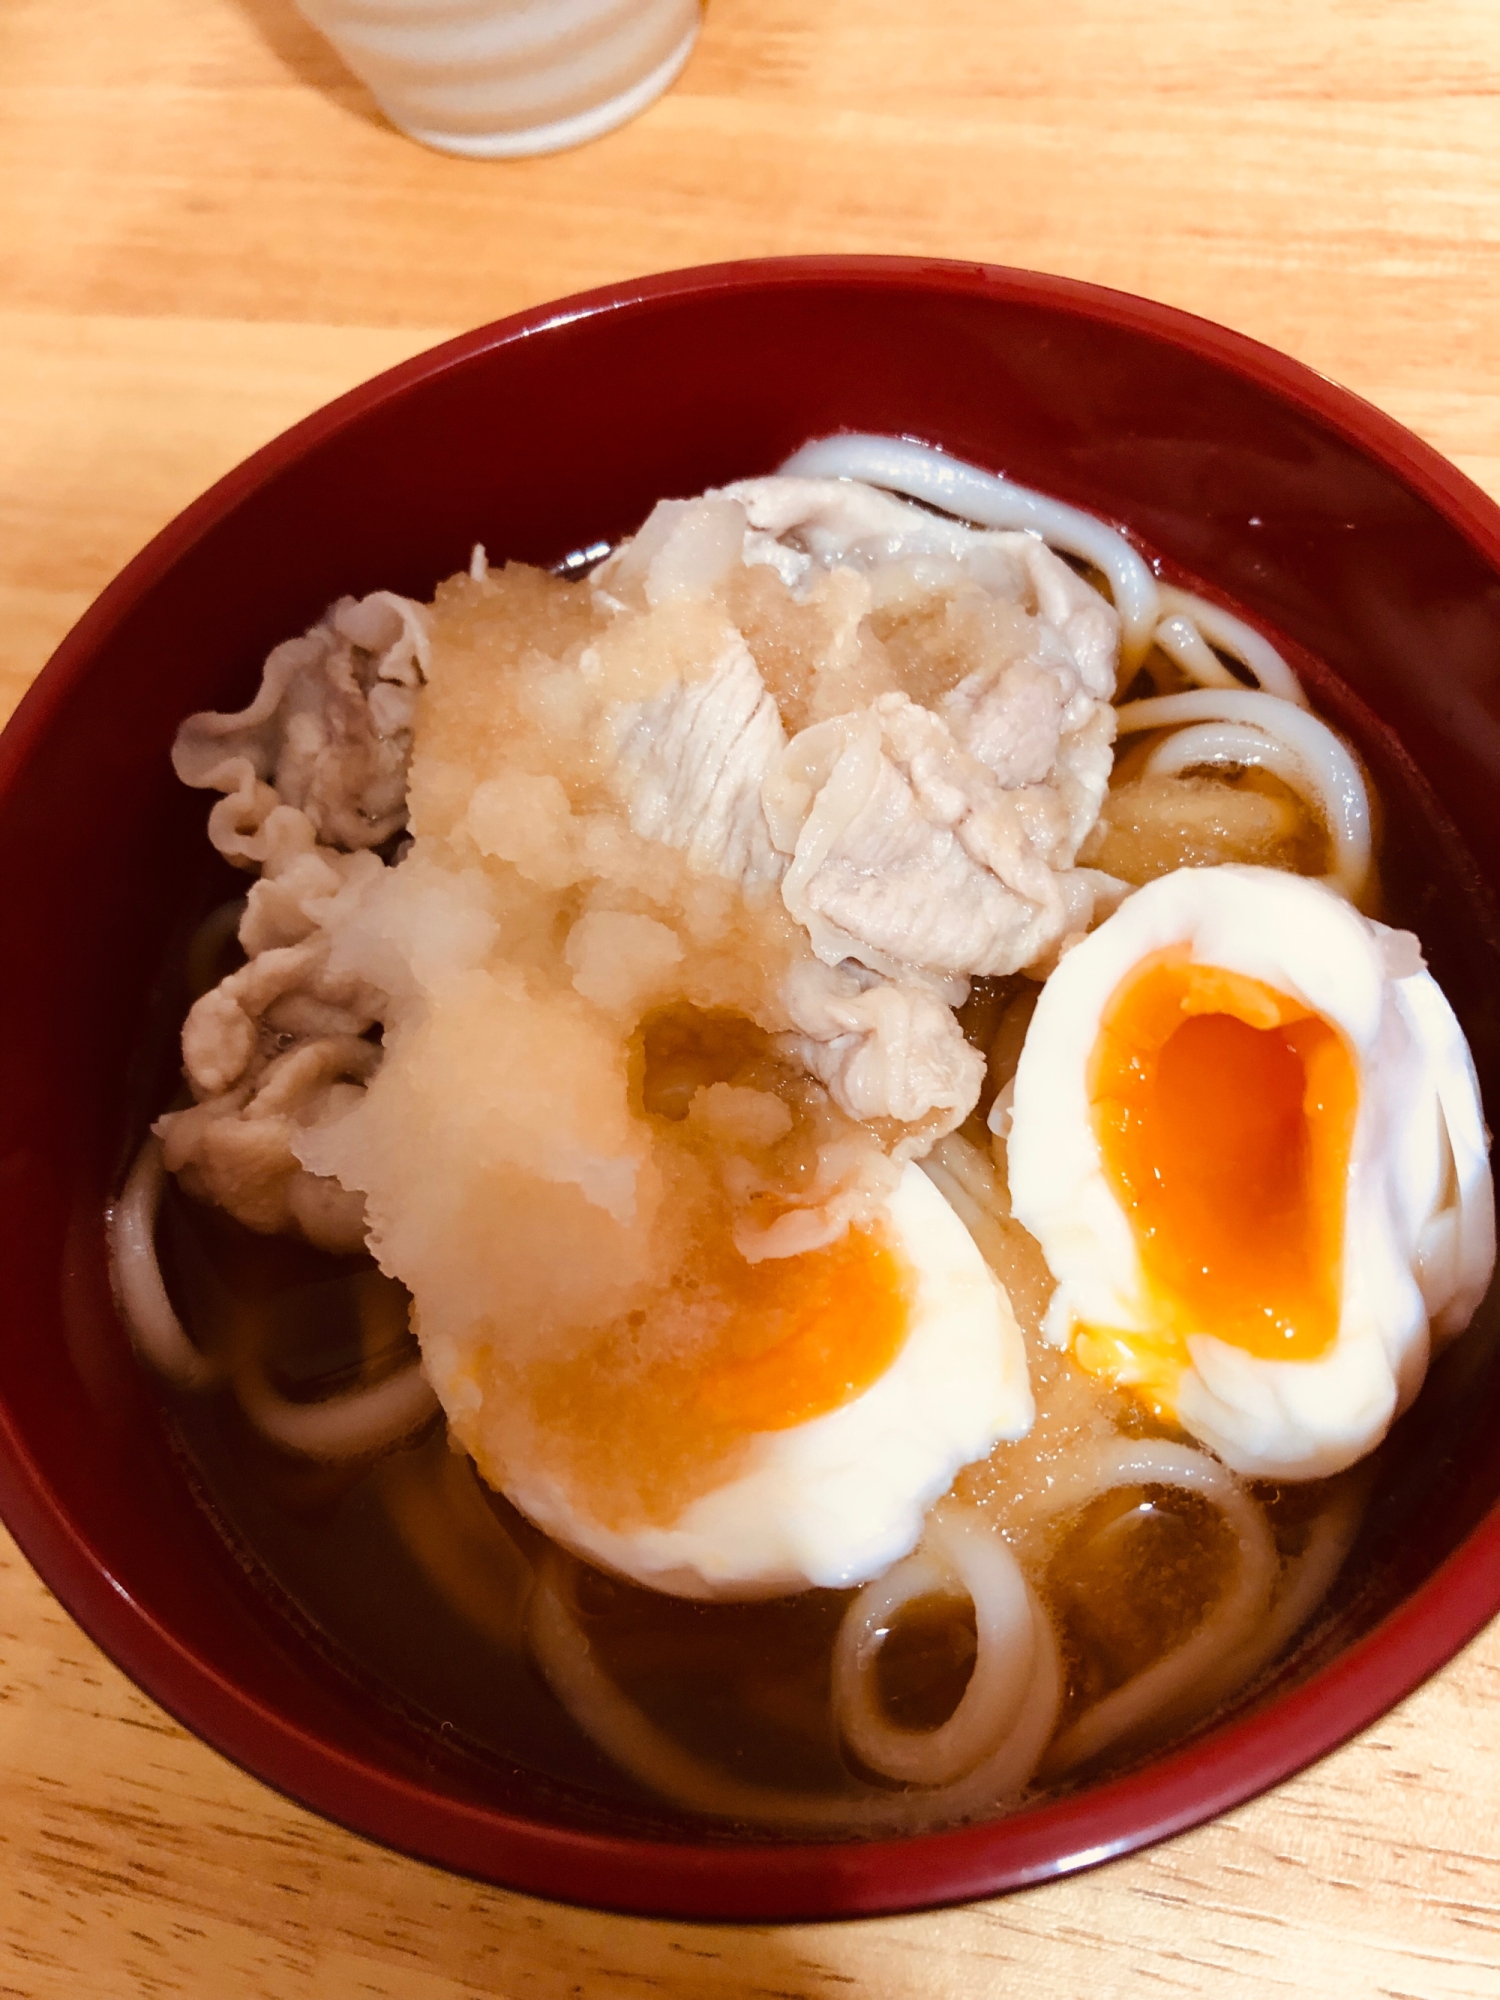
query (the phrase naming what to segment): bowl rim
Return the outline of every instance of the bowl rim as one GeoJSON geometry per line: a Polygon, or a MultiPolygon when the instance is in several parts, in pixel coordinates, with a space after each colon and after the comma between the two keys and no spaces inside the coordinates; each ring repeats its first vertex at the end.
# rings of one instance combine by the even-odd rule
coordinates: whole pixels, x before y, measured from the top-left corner
{"type": "MultiPolygon", "coordinates": [[[[0,1409],[0,1512],[29,1561],[84,1630],[131,1679],[203,1741],[285,1796],[356,1833],[461,1874],[561,1901],[650,1916],[767,1922],[889,1915],[1002,1893],[1088,1868],[1206,1821],[1290,1777],[1357,1734],[1437,1671],[1500,1610],[1500,1502],[1490,1509],[1424,1583],[1367,1634],[1265,1710],[1231,1721],[1123,1776],[995,1822],[933,1834],[853,1842],[691,1842],[567,1829],[438,1794],[363,1757],[335,1748],[233,1683],[134,1600],[67,1513],[5,1411],[0,1409]]],[[[1403,480],[1500,576],[1500,510],[1473,481],[1392,418],[1292,357],[1192,313],[1100,285],[1003,266],[910,257],[804,256],[706,265],[602,286],[489,323],[397,364],[304,418],[233,468],[157,533],[98,596],[29,687],[0,738],[0,795],[9,790],[92,656],[187,551],[265,481],[391,399],[480,355],[585,319],[748,289],[906,288],[959,297],[998,296],[1143,335],[1212,363],[1290,404],[1403,480]]]]}

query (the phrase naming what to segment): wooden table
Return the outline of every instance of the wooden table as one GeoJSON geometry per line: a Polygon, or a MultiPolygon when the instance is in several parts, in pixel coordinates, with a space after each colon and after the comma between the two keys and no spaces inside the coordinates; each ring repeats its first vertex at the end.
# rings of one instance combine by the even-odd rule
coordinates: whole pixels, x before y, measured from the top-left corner
{"type": "MultiPolygon", "coordinates": [[[[1035,266],[1141,291],[1212,316],[1291,351],[1390,410],[1500,494],[1500,17],[1491,0],[1080,0],[1045,8],[995,0],[713,0],[700,47],[675,92],[634,125],[570,156],[512,165],[464,164],[401,140],[286,0],[2,0],[0,26],[0,699],[7,710],[92,595],[163,521],[246,452],[339,390],[454,331],[553,296],[650,269],[781,251],[908,251],[1035,266]]],[[[984,1995],[1500,1995],[1500,1626],[1360,1741],[1277,1793],[1156,1851],[1002,1902],[917,1918],[779,1930],[693,1928],[583,1913],[476,1886],[371,1847],[286,1803],[185,1735],[83,1639],[9,1543],[0,1542],[0,1995],[217,2000],[414,2000],[869,1995],[952,2000],[984,1995]]]]}

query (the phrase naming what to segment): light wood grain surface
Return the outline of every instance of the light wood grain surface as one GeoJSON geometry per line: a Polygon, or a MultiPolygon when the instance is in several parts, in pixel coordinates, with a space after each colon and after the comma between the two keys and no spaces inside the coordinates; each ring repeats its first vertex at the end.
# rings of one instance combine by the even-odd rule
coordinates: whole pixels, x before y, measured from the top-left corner
{"type": "MultiPolygon", "coordinates": [[[[1005,0],[713,0],[700,47],[675,92],[632,126],[572,155],[515,165],[463,164],[403,141],[284,0],[0,0],[0,701],[7,710],[93,595],[158,526],[245,453],[330,396],[448,333],[574,289],[653,269],[737,256],[831,250],[923,252],[1028,265],[1141,291],[1214,317],[1288,350],[1382,405],[1500,494],[1500,13],[1490,0],[1064,0],[1046,7],[1005,0]]],[[[1277,1793],[1151,1853],[1008,1900],[924,1917],[793,1929],[694,1928],[582,1913],[479,1887],[379,1850],[287,1804],[195,1742],[135,1690],[73,1626],[8,1542],[0,1541],[0,1995],[282,2000],[781,1996],[1200,1995],[1500,1996],[1500,1628],[1362,1739],[1277,1793]]]]}

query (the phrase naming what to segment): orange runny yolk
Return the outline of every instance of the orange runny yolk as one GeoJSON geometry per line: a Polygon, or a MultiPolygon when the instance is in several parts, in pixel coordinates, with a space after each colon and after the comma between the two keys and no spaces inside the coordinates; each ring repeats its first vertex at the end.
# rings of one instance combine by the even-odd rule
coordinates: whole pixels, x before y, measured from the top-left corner
{"type": "Polygon", "coordinates": [[[525,1378],[525,1397],[540,1435],[559,1441],[578,1489],[597,1518],[621,1527],[644,1519],[669,1523],[693,1500],[720,1485],[733,1455],[748,1436],[803,1424],[849,1404],[884,1375],[910,1336],[918,1293],[917,1274],[892,1230],[851,1228],[833,1244],[800,1255],[749,1262],[738,1253],[727,1227],[711,1231],[654,1296],[571,1356],[535,1364],[525,1378]]]}
{"type": "Polygon", "coordinates": [[[1084,1327],[1076,1334],[1075,1351],[1086,1367],[1126,1379],[1170,1409],[1191,1333],[1209,1333],[1260,1358],[1307,1361],[1324,1353],[1337,1335],[1341,1295],[1345,1192],[1358,1099],[1355,1062],[1340,1031],[1304,1005],[1255,978],[1191,961],[1182,949],[1155,954],[1121,982],[1104,1010],[1088,1078],[1093,1121],[1107,1176],[1132,1225],[1153,1323],[1149,1332],[1084,1327]]]}
{"type": "Polygon", "coordinates": [[[698,1380],[697,1404],[706,1415],[742,1433],[788,1428],[827,1413],[854,1399],[884,1374],[903,1344],[908,1328],[911,1284],[898,1254],[880,1235],[852,1228],[831,1246],[794,1257],[738,1265],[733,1285],[722,1296],[725,1335],[698,1380]]]}

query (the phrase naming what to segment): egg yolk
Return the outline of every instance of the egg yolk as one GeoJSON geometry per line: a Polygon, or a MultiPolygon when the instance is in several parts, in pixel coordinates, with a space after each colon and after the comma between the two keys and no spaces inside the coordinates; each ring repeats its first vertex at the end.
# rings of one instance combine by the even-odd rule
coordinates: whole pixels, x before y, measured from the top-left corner
{"type": "Polygon", "coordinates": [[[539,1363],[529,1371],[528,1399],[541,1428],[563,1452],[595,1518],[620,1527],[642,1518],[670,1522],[688,1502],[721,1483],[738,1447],[753,1434],[792,1428],[841,1408],[873,1385],[892,1364],[911,1330],[916,1275],[887,1231],[852,1228],[833,1244],[792,1257],[749,1263],[734,1249],[727,1228],[702,1241],[670,1283],[566,1362],[539,1363]]]}
{"type": "Polygon", "coordinates": [[[852,1229],[826,1249],[744,1266],[730,1307],[737,1335],[730,1358],[716,1358],[698,1380],[698,1402],[713,1418],[750,1432],[788,1428],[828,1413],[854,1399],[884,1374],[904,1342],[909,1320],[908,1277],[892,1246],[869,1231],[852,1229]]]}
{"type": "Polygon", "coordinates": [[[1129,1380],[1170,1408],[1191,1333],[1208,1333],[1261,1359],[1310,1360],[1326,1352],[1337,1335],[1341,1296],[1345,1189],[1358,1100],[1356,1065],[1341,1033],[1309,1008],[1257,979],[1190,960],[1180,951],[1155,954],[1120,984],[1103,1013],[1088,1075],[1092,1117],[1108,1179],[1132,1226],[1153,1322],[1150,1332],[1083,1327],[1074,1348],[1084,1366],[1129,1380]]]}

